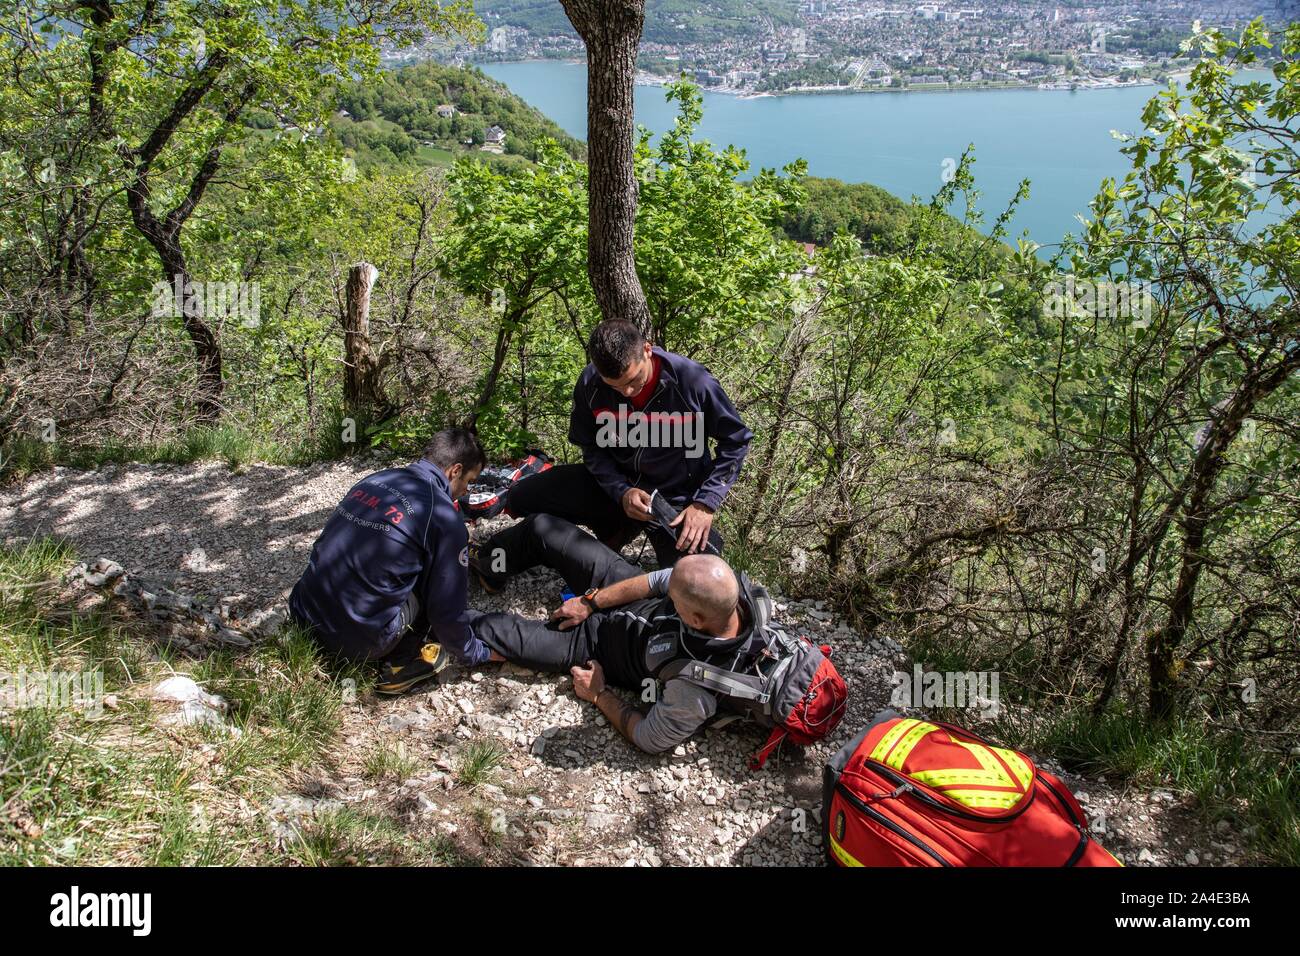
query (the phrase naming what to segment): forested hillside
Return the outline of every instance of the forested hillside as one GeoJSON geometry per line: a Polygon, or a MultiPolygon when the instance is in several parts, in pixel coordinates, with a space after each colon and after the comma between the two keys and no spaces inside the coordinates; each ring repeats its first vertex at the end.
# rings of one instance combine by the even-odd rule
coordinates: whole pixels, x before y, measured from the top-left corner
{"type": "Polygon", "coordinates": [[[805,192],[798,206],[782,224],[785,234],[794,240],[827,246],[837,233],[848,234],[858,239],[870,253],[887,253],[899,250],[906,244],[909,224],[914,212],[905,201],[870,183],[845,183],[835,179],[805,177],[803,181],[805,192]]]}
{"type": "Polygon", "coordinates": [[[333,131],[345,148],[355,152],[359,166],[374,163],[448,162],[456,153],[482,148],[489,128],[498,127],[506,134],[502,146],[505,155],[536,158],[536,142],[544,137],[556,140],[576,159],[582,156],[581,144],[500,84],[475,68],[460,69],[430,62],[387,72],[342,89],[338,97],[339,113],[333,118],[333,131]]]}
{"type": "MultiPolygon", "coordinates": [[[[653,43],[714,42],[761,35],[764,25],[794,25],[797,21],[795,0],[707,0],[703,3],[684,0],[647,0],[643,40],[653,43]]],[[[489,26],[507,25],[526,28],[538,36],[575,34],[560,4],[537,0],[481,0],[475,7],[489,26]]]]}

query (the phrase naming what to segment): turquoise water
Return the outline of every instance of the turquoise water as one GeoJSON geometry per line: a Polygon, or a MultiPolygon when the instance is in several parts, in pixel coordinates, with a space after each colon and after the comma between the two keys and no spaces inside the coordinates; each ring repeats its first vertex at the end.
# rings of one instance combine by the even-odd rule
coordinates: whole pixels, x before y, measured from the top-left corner
{"type": "MultiPolygon", "coordinates": [[[[1031,192],[1012,224],[1012,237],[1025,231],[1038,244],[1051,247],[1067,232],[1078,232],[1077,214],[1084,213],[1105,176],[1122,177],[1129,167],[1110,131],[1138,129],[1142,107],[1161,87],[1147,86],[1105,90],[1064,91],[1002,90],[919,93],[808,94],[744,99],[731,95],[705,93],[701,136],[718,145],[733,144],[746,150],[752,169],[781,166],[799,157],[808,160],[810,175],[873,183],[906,199],[913,194],[928,198],[941,186],[945,160],[955,161],[969,143],[975,145],[975,174],[988,224],[1005,207],[1022,179],[1031,179],[1031,192]]],[[[586,66],[550,61],[486,65],[482,68],[574,136],[586,139],[586,66]]],[[[676,111],[657,86],[636,87],[636,120],[657,133],[669,128],[676,111]]]]}

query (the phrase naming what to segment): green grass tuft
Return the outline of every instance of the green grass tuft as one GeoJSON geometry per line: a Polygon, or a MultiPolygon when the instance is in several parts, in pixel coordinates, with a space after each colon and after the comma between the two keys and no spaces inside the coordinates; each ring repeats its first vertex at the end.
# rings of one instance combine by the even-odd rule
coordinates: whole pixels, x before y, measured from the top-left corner
{"type": "Polygon", "coordinates": [[[506,751],[494,740],[475,740],[466,744],[460,755],[456,775],[458,781],[468,787],[473,788],[489,783],[494,779],[506,756],[506,751]]]}

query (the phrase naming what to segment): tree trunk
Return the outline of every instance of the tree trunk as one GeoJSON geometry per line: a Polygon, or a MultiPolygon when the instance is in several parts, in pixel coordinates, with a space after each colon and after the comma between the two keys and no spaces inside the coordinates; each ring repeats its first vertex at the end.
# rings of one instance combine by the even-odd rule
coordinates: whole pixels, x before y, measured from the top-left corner
{"type": "MultiPolygon", "coordinates": [[[[230,63],[230,56],[226,50],[217,50],[174,100],[159,123],[136,148],[120,148],[130,171],[130,178],[125,195],[134,225],[159,254],[166,282],[180,282],[182,291],[190,283],[180,234],[220,167],[225,141],[223,133],[211,146],[189,179],[189,185],[176,205],[159,217],[153,210],[151,176],[156,162],[186,120],[200,105],[230,63]]],[[[200,423],[212,425],[219,421],[223,388],[221,347],[214,332],[203,320],[203,309],[186,294],[182,312],[183,325],[194,346],[198,379],[198,410],[200,423]]],[[[249,81],[221,113],[227,131],[236,128],[242,112],[256,95],[257,82],[249,81]]]]}
{"type": "Polygon", "coordinates": [[[363,262],[351,267],[346,284],[346,306],[344,320],[345,350],[344,403],[349,412],[366,419],[383,417],[389,405],[379,382],[379,366],[372,349],[369,332],[369,313],[371,292],[379,272],[374,265],[363,262]]]}
{"type": "Polygon", "coordinates": [[[224,385],[222,349],[213,329],[204,319],[203,306],[206,297],[198,292],[189,274],[186,259],[178,241],[164,237],[154,243],[162,261],[164,281],[175,290],[180,289],[180,300],[177,304],[184,329],[194,347],[197,378],[196,406],[198,422],[206,426],[216,425],[221,417],[224,385]]]}
{"type": "Polygon", "coordinates": [[[1183,534],[1181,568],[1170,603],[1170,614],[1165,624],[1150,636],[1146,648],[1149,685],[1149,716],[1156,721],[1168,720],[1177,715],[1180,661],[1175,658],[1180,645],[1194,623],[1196,590],[1206,561],[1205,547],[1211,520],[1219,509],[1212,506],[1210,498],[1227,463],[1227,450],[1256,406],[1289,379],[1300,367],[1300,351],[1284,351],[1281,359],[1270,367],[1258,366],[1247,374],[1236,393],[1211,425],[1192,464],[1187,483],[1190,489],[1181,519],[1183,534]]]}
{"type": "Polygon", "coordinates": [[[650,332],[650,315],[636,269],[633,239],[638,192],[634,168],[634,125],[633,102],[635,64],[644,20],[645,0],[561,0],[567,16],[586,44],[588,65],[588,274],[603,318],[632,320],[647,336],[650,332]]]}
{"type": "Polygon", "coordinates": [[[512,341],[519,322],[522,318],[522,312],[515,311],[504,316],[498,328],[493,353],[493,360],[476,404],[463,425],[470,430],[476,430],[478,419],[492,403],[509,350],[512,341]]]}

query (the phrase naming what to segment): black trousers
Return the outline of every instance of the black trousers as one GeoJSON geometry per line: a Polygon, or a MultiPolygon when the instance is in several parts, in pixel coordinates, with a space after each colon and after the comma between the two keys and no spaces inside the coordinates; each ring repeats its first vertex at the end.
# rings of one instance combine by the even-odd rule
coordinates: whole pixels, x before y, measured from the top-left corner
{"type": "MultiPolygon", "coordinates": [[[[676,547],[676,529],[671,532],[652,522],[642,522],[628,517],[619,502],[613,501],[583,464],[558,466],[518,482],[509,489],[506,505],[510,513],[517,517],[547,514],[589,527],[600,542],[617,552],[644,530],[654,550],[659,567],[669,567],[683,555],[676,547]]],[[[523,563],[521,543],[527,534],[519,524],[498,533],[481,546],[481,553],[488,555],[504,554],[506,575],[518,573],[534,565],[523,563]]],[[[711,527],[709,540],[722,554],[723,538],[711,527]]]]}
{"type": "MultiPolygon", "coordinates": [[[[640,675],[629,663],[637,653],[632,647],[642,627],[635,617],[610,611],[596,611],[578,626],[565,631],[547,620],[536,620],[509,613],[490,613],[477,616],[471,623],[477,638],[510,661],[541,671],[567,673],[571,667],[593,660],[600,662],[611,685],[640,690],[640,675]]],[[[558,572],[573,593],[581,593],[592,587],[603,587],[645,573],[569,521],[546,514],[536,514],[516,525],[516,552],[521,563],[520,570],[543,564],[558,572]]]]}
{"type": "Polygon", "coordinates": [[[423,594],[422,585],[417,587],[408,597],[400,612],[400,625],[396,641],[380,660],[386,661],[396,665],[409,663],[419,656],[424,645],[430,642],[432,635],[432,627],[425,611],[417,597],[415,591],[419,590],[423,594]]]}
{"type": "Polygon", "coordinates": [[[338,657],[357,664],[389,662],[395,665],[408,663],[417,657],[431,636],[431,625],[415,593],[418,586],[407,598],[399,613],[399,624],[395,633],[386,643],[381,645],[355,638],[338,638],[323,633],[291,613],[291,617],[295,624],[310,634],[320,647],[338,657]]]}

